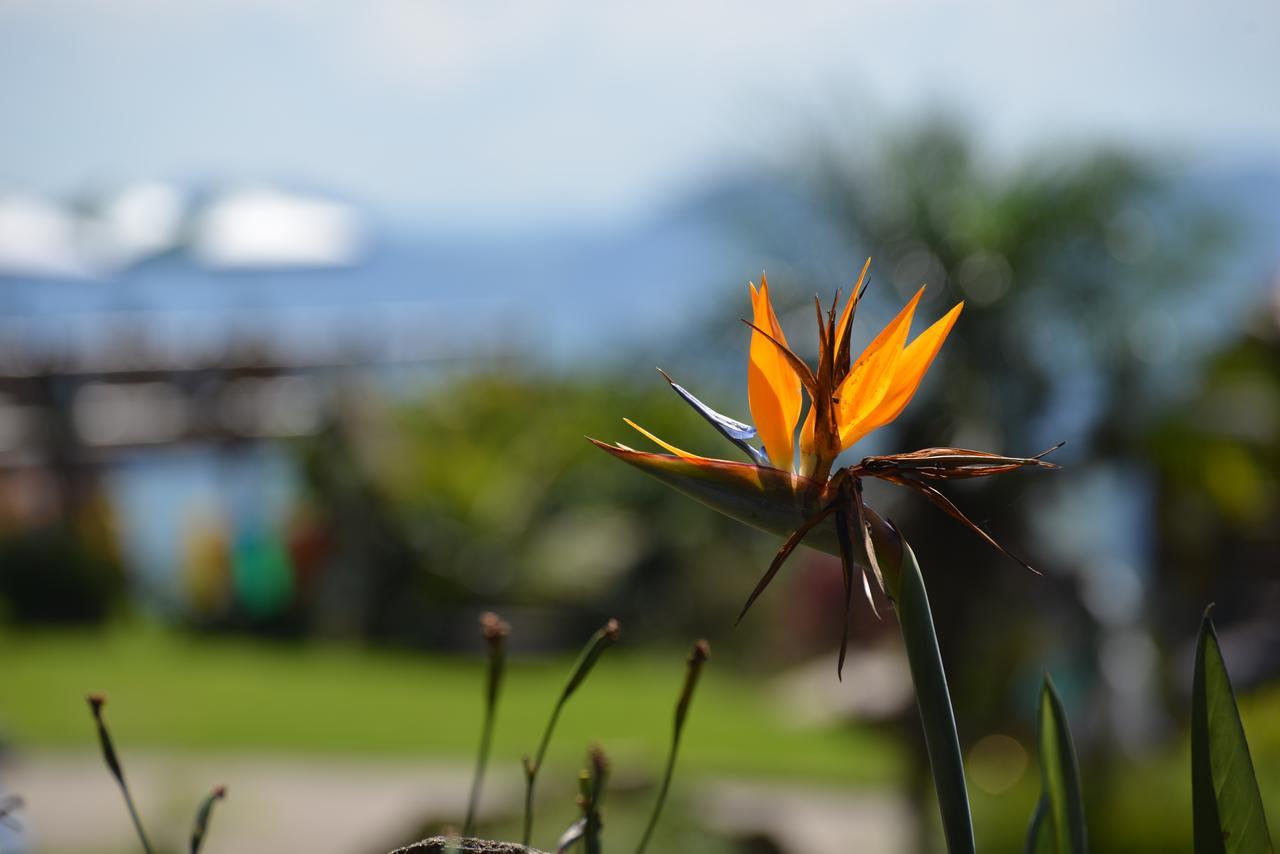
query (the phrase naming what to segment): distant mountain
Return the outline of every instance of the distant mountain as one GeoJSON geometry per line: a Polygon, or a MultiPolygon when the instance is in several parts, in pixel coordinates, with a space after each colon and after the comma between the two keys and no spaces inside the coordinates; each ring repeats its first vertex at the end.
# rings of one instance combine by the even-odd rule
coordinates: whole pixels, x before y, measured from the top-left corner
{"type": "MultiPolygon", "coordinates": [[[[843,281],[856,259],[843,257],[849,250],[803,195],[778,176],[736,175],[707,186],[639,223],[610,228],[587,227],[525,236],[474,235],[460,240],[370,226],[362,260],[347,266],[226,270],[211,268],[183,249],[167,252],[100,280],[0,277],[0,316],[27,341],[42,348],[85,347],[108,320],[126,318],[134,327],[180,344],[253,333],[311,348],[347,339],[409,353],[419,348],[464,356],[475,345],[495,346],[558,364],[582,358],[604,358],[634,344],[679,336],[714,309],[714,302],[766,268],[783,270],[802,259],[807,269],[830,270],[834,281],[843,281]]],[[[1231,263],[1244,288],[1260,287],[1280,265],[1280,164],[1200,171],[1186,178],[1186,189],[1236,217],[1243,236],[1231,263]]]]}

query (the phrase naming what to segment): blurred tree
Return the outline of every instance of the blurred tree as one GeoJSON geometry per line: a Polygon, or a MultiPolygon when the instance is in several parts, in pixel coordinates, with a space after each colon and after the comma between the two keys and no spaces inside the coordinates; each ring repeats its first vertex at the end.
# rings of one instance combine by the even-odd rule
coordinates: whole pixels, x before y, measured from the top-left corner
{"type": "Polygon", "coordinates": [[[1253,314],[1253,323],[1198,370],[1193,394],[1187,404],[1169,408],[1151,436],[1151,450],[1160,484],[1156,509],[1160,534],[1155,540],[1163,583],[1155,590],[1164,637],[1185,635],[1184,616],[1207,602],[1216,602],[1216,616],[1241,628],[1226,635],[1229,642],[1238,634],[1248,635],[1248,643],[1231,643],[1236,684],[1244,689],[1280,674],[1280,629],[1274,617],[1280,605],[1280,394],[1280,321],[1275,313],[1274,291],[1271,305],[1253,314]]]}

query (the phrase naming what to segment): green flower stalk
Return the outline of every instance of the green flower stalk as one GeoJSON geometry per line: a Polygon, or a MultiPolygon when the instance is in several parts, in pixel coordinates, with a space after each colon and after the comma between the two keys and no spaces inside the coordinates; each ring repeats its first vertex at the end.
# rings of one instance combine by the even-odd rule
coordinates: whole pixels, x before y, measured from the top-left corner
{"type": "Polygon", "coordinates": [[[620,635],[620,627],[617,619],[611,619],[593,635],[580,654],[553,709],[533,760],[526,756],[524,762],[526,789],[522,844],[527,846],[532,835],[533,821],[533,806],[536,781],[557,722],[566,703],[587,677],[605,651],[617,641],[620,635]]]}
{"type": "Polygon", "coordinates": [[[663,777],[655,804],[635,854],[643,854],[647,847],[663,810],[673,776],[683,730],[702,670],[710,655],[710,647],[707,641],[699,640],[694,645],[689,655],[684,682],[675,710],[672,738],[663,777]]]}
{"type": "Polygon", "coordinates": [[[492,742],[497,707],[502,685],[505,668],[505,641],[510,632],[510,625],[492,612],[485,612],[480,619],[482,635],[486,644],[488,656],[488,665],[485,696],[485,712],[477,763],[468,802],[468,807],[463,829],[463,837],[471,837],[474,831],[476,814],[492,742]]]}
{"type": "Polygon", "coordinates": [[[215,803],[226,798],[226,786],[219,785],[214,787],[201,803],[198,808],[193,825],[190,842],[190,854],[198,854],[203,845],[208,829],[215,803]]]}
{"type": "Polygon", "coordinates": [[[91,694],[87,698],[95,723],[105,763],[121,790],[129,813],[145,854],[152,854],[153,850],[146,834],[126,781],[123,770],[104,719],[102,710],[106,702],[106,697],[101,694],[91,694]]]}
{"type": "Polygon", "coordinates": [[[603,826],[600,810],[608,773],[608,760],[602,748],[594,744],[589,751],[589,768],[580,782],[580,799],[583,812],[583,841],[585,854],[601,854],[601,833],[603,826]]]}

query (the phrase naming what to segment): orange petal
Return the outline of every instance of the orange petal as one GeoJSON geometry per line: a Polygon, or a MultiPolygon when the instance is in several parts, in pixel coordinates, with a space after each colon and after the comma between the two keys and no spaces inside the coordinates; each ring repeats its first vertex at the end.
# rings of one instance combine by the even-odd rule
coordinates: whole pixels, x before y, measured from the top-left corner
{"type": "Polygon", "coordinates": [[[877,408],[890,388],[897,363],[902,354],[915,309],[924,291],[923,286],[909,302],[866,348],[836,392],[838,401],[837,414],[842,449],[847,448],[869,430],[861,430],[861,425],[877,408]]]}
{"type": "Polygon", "coordinates": [[[843,339],[846,330],[850,322],[869,269],[871,258],[868,257],[865,262],[844,309],[834,339],[833,346],[838,346],[843,339]]]}
{"type": "Polygon", "coordinates": [[[963,307],[962,301],[912,341],[898,361],[890,388],[873,412],[869,414],[859,426],[862,435],[891,422],[900,414],[912,398],[931,364],[955,323],[963,307]]]}
{"type": "MultiPolygon", "coordinates": [[[[800,378],[775,345],[759,332],[753,332],[750,347],[748,378],[749,407],[758,432],[773,467],[787,471],[791,470],[794,453],[794,434],[802,403],[800,378]]],[[[760,290],[751,287],[754,324],[769,333],[780,343],[786,345],[786,340],[770,302],[766,281],[762,278],[760,290]]]]}
{"type": "Polygon", "coordinates": [[[815,409],[811,404],[800,430],[799,447],[802,460],[801,470],[804,471],[809,461],[815,454],[815,409]]]}

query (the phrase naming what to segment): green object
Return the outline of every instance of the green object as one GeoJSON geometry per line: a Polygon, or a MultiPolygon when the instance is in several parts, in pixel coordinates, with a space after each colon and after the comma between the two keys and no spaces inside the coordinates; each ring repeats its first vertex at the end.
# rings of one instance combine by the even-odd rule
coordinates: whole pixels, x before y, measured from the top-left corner
{"type": "Polygon", "coordinates": [[[532,835],[534,794],[538,774],[543,764],[554,730],[566,703],[594,668],[604,651],[614,644],[619,636],[619,626],[617,620],[611,619],[592,636],[582,651],[555,705],[542,735],[535,757],[531,760],[526,756],[524,760],[526,783],[523,830],[521,844],[527,846],[532,835]]]}
{"type": "Polygon", "coordinates": [[[1054,854],[1054,841],[1051,834],[1051,825],[1048,815],[1048,806],[1046,798],[1042,795],[1038,801],[1028,828],[1026,844],[1024,848],[1024,854],[1054,854]]]}
{"type": "Polygon", "coordinates": [[[974,854],[975,844],[962,756],[945,674],[936,638],[927,594],[917,561],[909,545],[903,542],[900,576],[894,585],[899,593],[896,604],[923,727],[949,854],[974,854]]]}
{"type": "Polygon", "coordinates": [[[208,831],[209,823],[211,819],[214,804],[225,797],[225,787],[217,786],[204,798],[198,808],[193,824],[190,842],[190,854],[199,854],[208,831]]]}
{"type": "Polygon", "coordinates": [[[293,571],[285,545],[278,537],[263,533],[250,533],[237,542],[233,551],[233,579],[238,602],[254,618],[267,618],[278,614],[287,609],[294,596],[293,571]]]}
{"type": "MultiPolygon", "coordinates": [[[[103,631],[0,632],[0,647],[5,650],[4,690],[0,691],[0,720],[11,741],[32,750],[98,750],[95,734],[86,725],[83,706],[65,699],[79,697],[85,684],[106,689],[117,699],[110,723],[136,747],[200,753],[247,752],[310,757],[322,762],[423,755],[460,764],[474,762],[478,721],[476,659],[324,643],[294,644],[172,631],[151,624],[118,622],[103,631]],[[423,685],[451,702],[414,702],[411,685],[423,685]]],[[[728,669],[700,682],[696,703],[681,750],[678,771],[689,778],[739,776],[843,786],[882,787],[894,785],[905,773],[897,742],[872,725],[858,722],[800,729],[778,708],[762,679],[728,669]]],[[[598,668],[565,709],[559,727],[616,746],[611,752],[619,765],[661,773],[662,751],[671,739],[675,650],[631,650],[598,668]]],[[[518,757],[536,744],[546,720],[548,701],[562,690],[573,657],[527,658],[505,672],[492,757],[518,757]]],[[[581,761],[579,740],[552,741],[547,765],[575,771],[581,761]]],[[[640,802],[635,836],[651,804],[640,802]]]]}
{"type": "Polygon", "coordinates": [[[1063,704],[1050,678],[1046,673],[1040,697],[1038,716],[1038,744],[1041,768],[1042,794],[1030,826],[1025,850],[1031,854],[1084,854],[1088,849],[1086,831],[1076,755],[1063,704]]]}
{"type": "Polygon", "coordinates": [[[580,786],[584,825],[583,832],[583,842],[585,854],[602,854],[601,832],[603,825],[600,810],[608,773],[608,762],[603,750],[598,746],[593,746],[589,753],[589,771],[585,771],[580,786]]]}
{"type": "Polygon", "coordinates": [[[145,832],[141,819],[126,781],[125,776],[102,712],[106,699],[102,694],[91,694],[87,698],[96,727],[99,740],[105,763],[121,790],[128,812],[145,854],[153,854],[153,849],[145,832]]]}
{"type": "Polygon", "coordinates": [[[506,657],[505,640],[510,631],[510,626],[493,612],[487,612],[480,617],[482,634],[488,649],[488,662],[485,692],[485,710],[476,768],[468,800],[468,806],[463,828],[463,838],[474,836],[475,822],[484,776],[492,746],[497,707],[505,671],[506,657]]]}
{"type": "Polygon", "coordinates": [[[1236,701],[1211,618],[1206,609],[1198,639],[1194,675],[1191,731],[1192,741],[1192,790],[1195,851],[1199,854],[1263,854],[1273,852],[1260,793],[1236,701]]]}
{"type": "Polygon", "coordinates": [[[684,727],[701,672],[710,654],[710,647],[704,639],[696,642],[689,655],[685,679],[676,707],[671,741],[664,773],[656,800],[643,834],[636,850],[636,854],[644,854],[655,830],[664,807],[673,776],[684,727]]]}

